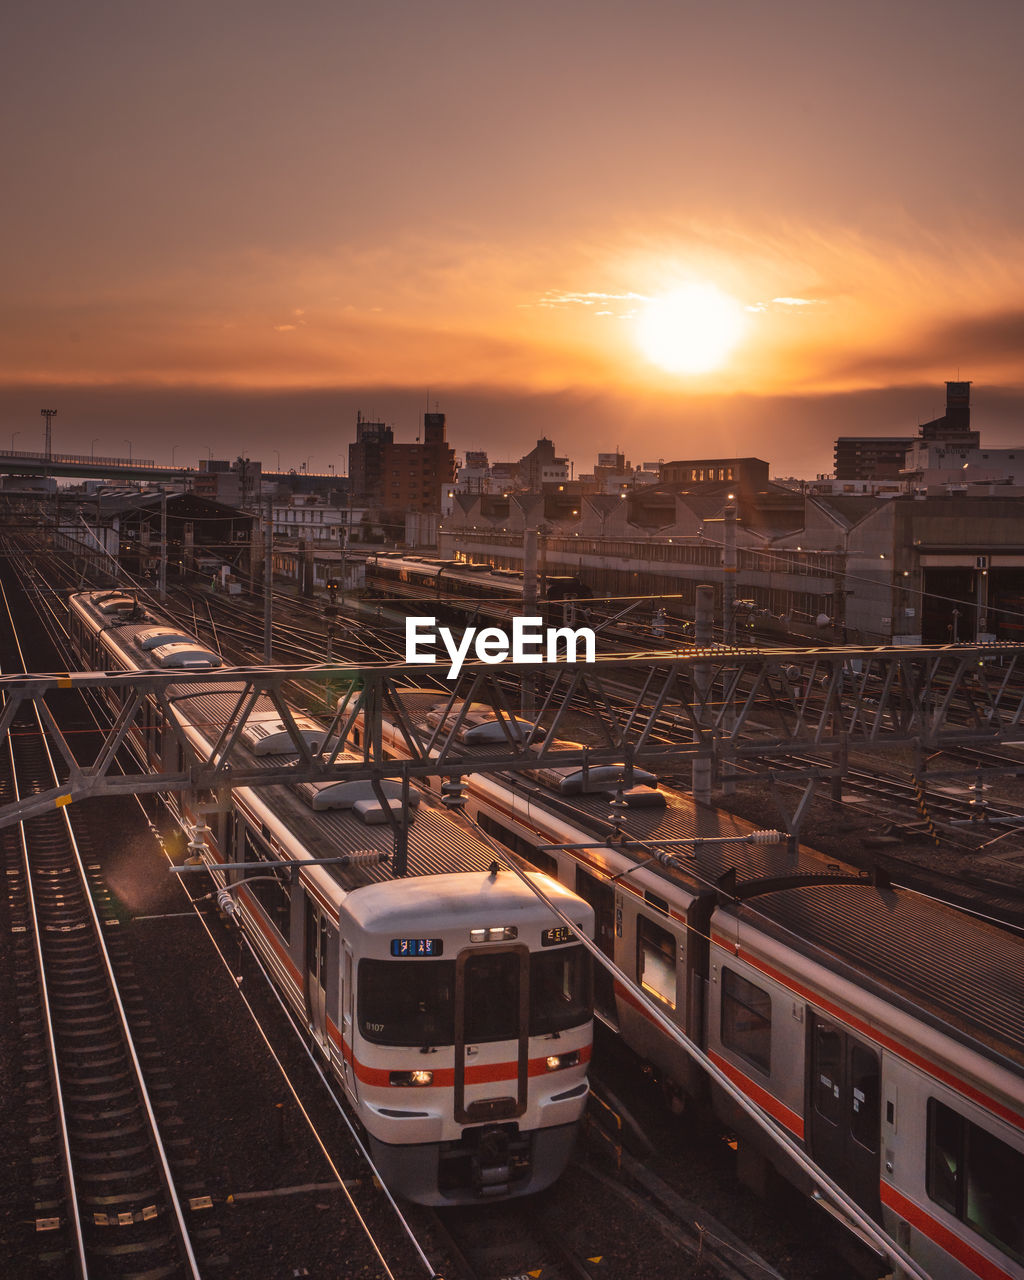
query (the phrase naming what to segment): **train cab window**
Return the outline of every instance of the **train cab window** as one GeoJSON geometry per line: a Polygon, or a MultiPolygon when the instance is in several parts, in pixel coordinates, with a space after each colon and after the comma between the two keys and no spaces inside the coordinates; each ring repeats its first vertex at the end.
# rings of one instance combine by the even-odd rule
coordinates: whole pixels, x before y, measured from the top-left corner
{"type": "Polygon", "coordinates": [[[745,979],[727,967],[722,968],[721,1040],[723,1045],[743,1057],[766,1073],[770,1072],[771,1021],[771,998],[768,992],[745,979]]]}
{"type": "Polygon", "coordinates": [[[362,1035],[371,1043],[393,1046],[441,1046],[454,1044],[454,995],[455,965],[453,961],[385,960],[363,959],[359,964],[358,1018],[362,1035]]]}
{"type": "Polygon", "coordinates": [[[582,946],[563,947],[531,954],[531,1007],[529,1033],[533,1035],[547,1035],[564,1031],[590,1021],[593,1006],[591,957],[582,946]]]}
{"type": "Polygon", "coordinates": [[[673,1010],[676,1006],[676,988],[675,939],[673,934],[641,915],[637,917],[637,972],[643,990],[653,995],[673,1010]]]}
{"type": "Polygon", "coordinates": [[[473,955],[465,967],[464,1039],[468,1042],[490,1042],[519,1037],[521,962],[520,951],[473,955]]]}
{"type": "Polygon", "coordinates": [[[931,1199],[988,1240],[998,1245],[1018,1261],[1024,1262],[1024,1217],[1020,1212],[1020,1188],[1024,1183],[1024,1152],[1015,1149],[934,1098],[928,1101],[927,1191],[931,1199]]]}

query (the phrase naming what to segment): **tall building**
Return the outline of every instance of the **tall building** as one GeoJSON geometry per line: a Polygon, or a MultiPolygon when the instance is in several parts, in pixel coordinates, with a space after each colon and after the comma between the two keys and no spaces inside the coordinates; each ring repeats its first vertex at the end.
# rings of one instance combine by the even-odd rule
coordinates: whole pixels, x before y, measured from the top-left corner
{"type": "Polygon", "coordinates": [[[194,477],[192,488],[196,496],[241,508],[252,508],[260,503],[262,491],[262,462],[239,457],[235,461],[207,459],[200,459],[198,470],[194,477]]]}
{"type": "Polygon", "coordinates": [[[428,512],[440,510],[441,486],[455,480],[455,452],[446,440],[446,415],[438,412],[424,414],[422,443],[395,443],[392,428],[381,422],[370,422],[357,415],[357,440],[349,446],[349,469],[353,501],[390,510],[428,512]]]}
{"type": "Polygon", "coordinates": [[[836,480],[877,480],[897,478],[904,466],[906,453],[914,444],[914,437],[857,436],[836,438],[834,449],[834,470],[836,480]]]}
{"type": "Polygon", "coordinates": [[[946,381],[946,411],[944,415],[920,426],[919,438],[928,443],[953,444],[970,448],[978,448],[980,441],[980,433],[970,429],[970,381],[946,381]]]}
{"type": "Polygon", "coordinates": [[[382,489],[384,450],[393,443],[393,429],[382,422],[365,420],[360,411],[357,415],[357,440],[349,446],[349,475],[352,496],[361,500],[379,502],[382,489]]]}
{"type": "Polygon", "coordinates": [[[897,478],[905,468],[907,451],[915,447],[919,442],[977,448],[980,440],[979,432],[970,429],[970,381],[946,381],[946,411],[944,415],[921,425],[917,437],[854,436],[837,438],[834,448],[836,480],[879,480],[897,478]]]}

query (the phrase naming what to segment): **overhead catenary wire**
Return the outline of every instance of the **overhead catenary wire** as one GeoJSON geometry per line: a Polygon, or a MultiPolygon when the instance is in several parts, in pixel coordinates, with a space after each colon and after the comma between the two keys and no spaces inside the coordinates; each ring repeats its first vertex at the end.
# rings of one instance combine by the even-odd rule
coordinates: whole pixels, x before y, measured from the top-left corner
{"type": "Polygon", "coordinates": [[[748,1098],[712,1060],[670,1020],[644,990],[610,960],[593,940],[579,932],[572,918],[545,894],[540,885],[515,863],[503,846],[463,813],[459,819],[470,824],[476,835],[494,851],[503,866],[522,880],[565,926],[571,929],[595,960],[612,974],[616,981],[628,989],[632,998],[639,1002],[647,1014],[701,1066],[730,1097],[777,1145],[781,1146],[844,1216],[852,1220],[886,1258],[902,1267],[906,1274],[920,1280],[930,1280],[928,1274],[829,1177],[821,1170],[771,1117],[748,1098]]]}
{"type": "MultiPolygon", "coordinates": [[[[202,898],[194,898],[185,890],[193,909],[252,1019],[255,1026],[330,1168],[354,1215],[365,1233],[389,1280],[395,1280],[394,1274],[384,1257],[370,1225],[355,1203],[342,1175],[324,1143],[284,1064],[270,1042],[255,1010],[236,981],[230,963],[214,937],[198,905],[202,898]]],[[[354,1140],[430,1278],[438,1274],[417,1240],[407,1219],[382,1181],[369,1154],[306,1044],[291,1014],[284,1005],[268,973],[245,937],[245,944],[286,1015],[304,1050],[309,1057],[354,1140]]],[[[135,800],[154,835],[160,840],[160,835],[146,811],[140,797],[134,796],[135,800]]],[[[65,658],[71,658],[70,637],[65,629],[60,647],[64,649],[65,658]]],[[[97,721],[96,706],[90,706],[90,714],[97,721]]],[[[51,637],[56,643],[59,638],[50,631],[51,637]]],[[[164,856],[170,858],[165,849],[164,856]]]]}

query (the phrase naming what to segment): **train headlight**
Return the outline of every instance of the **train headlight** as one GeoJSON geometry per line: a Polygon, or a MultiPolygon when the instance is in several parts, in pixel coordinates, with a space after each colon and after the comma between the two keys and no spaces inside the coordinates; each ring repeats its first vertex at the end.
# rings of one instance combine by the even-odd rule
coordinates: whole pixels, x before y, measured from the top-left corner
{"type": "Polygon", "coordinates": [[[518,938],[518,930],[516,926],[509,926],[503,927],[496,927],[470,929],[470,939],[472,943],[510,941],[518,938]]]}
{"type": "Polygon", "coordinates": [[[432,1084],[433,1071],[418,1069],[407,1071],[394,1071],[389,1073],[389,1085],[394,1086],[404,1087],[417,1086],[428,1086],[432,1084]]]}
{"type": "Polygon", "coordinates": [[[546,1059],[546,1068],[550,1071],[554,1071],[578,1065],[580,1060],[580,1054],[578,1049],[558,1055],[549,1055],[546,1059]]]}

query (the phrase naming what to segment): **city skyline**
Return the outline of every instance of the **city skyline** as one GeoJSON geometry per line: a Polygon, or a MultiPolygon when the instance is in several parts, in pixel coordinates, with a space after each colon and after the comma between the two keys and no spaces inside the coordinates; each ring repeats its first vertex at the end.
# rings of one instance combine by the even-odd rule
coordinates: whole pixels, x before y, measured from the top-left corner
{"type": "Polygon", "coordinates": [[[379,4],[371,11],[314,3],[287,13],[266,1],[163,7],[119,1],[91,11],[64,3],[12,15],[2,148],[7,184],[0,425],[30,449],[41,405],[56,407],[55,448],[112,453],[178,454],[320,457],[324,469],[347,450],[358,411],[392,422],[400,439],[414,439],[425,407],[446,411],[454,446],[517,457],[544,434],[574,458],[620,447],[636,461],[714,453],[766,457],[779,475],[828,472],[837,434],[908,434],[941,411],[944,379],[969,378],[984,443],[1018,444],[1024,396],[1020,170],[1011,162],[1022,119],[1015,61],[1024,15],[1010,3],[865,5],[854,11],[805,3],[700,5],[663,2],[501,6],[379,4]]]}

